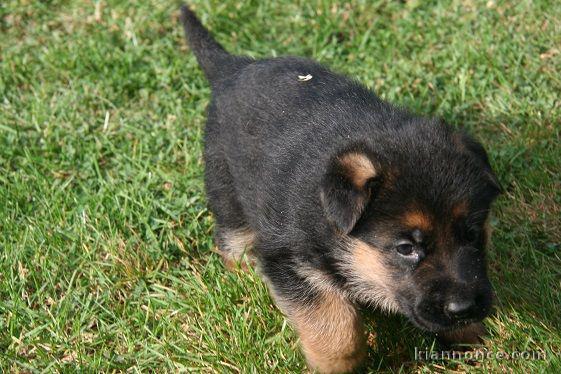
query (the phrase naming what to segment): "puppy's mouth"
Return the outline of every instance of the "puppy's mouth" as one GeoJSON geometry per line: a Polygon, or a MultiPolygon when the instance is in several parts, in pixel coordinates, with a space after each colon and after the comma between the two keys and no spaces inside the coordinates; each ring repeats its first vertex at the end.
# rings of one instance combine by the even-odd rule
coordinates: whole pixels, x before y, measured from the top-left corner
{"type": "Polygon", "coordinates": [[[478,322],[478,319],[468,319],[456,322],[436,322],[427,320],[423,318],[418,315],[412,310],[407,317],[415,326],[423,330],[430,332],[435,333],[453,330],[457,329],[474,322],[478,322]]]}
{"type": "Polygon", "coordinates": [[[429,300],[427,296],[416,298],[411,297],[398,299],[399,311],[408,318],[411,323],[422,330],[434,333],[444,332],[459,329],[476,322],[480,322],[492,313],[492,302],[487,298],[481,297],[470,307],[465,310],[460,310],[455,313],[446,311],[441,300],[437,299],[436,302],[429,300]]]}
{"type": "Polygon", "coordinates": [[[445,319],[439,321],[429,320],[424,318],[417,313],[414,308],[406,308],[407,312],[404,313],[411,323],[422,330],[427,331],[433,333],[437,333],[454,330],[458,329],[475,322],[479,322],[483,319],[479,318],[464,319],[460,321],[456,321],[445,319]]]}

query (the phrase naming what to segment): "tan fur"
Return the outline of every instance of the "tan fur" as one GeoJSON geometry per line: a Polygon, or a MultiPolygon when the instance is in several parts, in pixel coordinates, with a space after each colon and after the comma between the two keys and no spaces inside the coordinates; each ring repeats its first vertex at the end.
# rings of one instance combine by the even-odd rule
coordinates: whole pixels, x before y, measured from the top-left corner
{"type": "Polygon", "coordinates": [[[377,172],[372,162],[366,155],[358,153],[347,153],[339,158],[339,162],[345,169],[354,186],[359,189],[362,189],[368,180],[376,176],[377,172]]]}
{"type": "Polygon", "coordinates": [[[461,202],[455,205],[452,209],[452,216],[455,218],[459,218],[464,216],[467,215],[469,206],[467,201],[461,201],[461,202]]]}
{"type": "Polygon", "coordinates": [[[335,286],[334,286],[332,277],[327,273],[323,271],[316,269],[312,267],[306,263],[298,261],[297,266],[295,266],[295,271],[307,281],[314,290],[325,293],[334,292],[342,292],[335,286]]]}
{"type": "Polygon", "coordinates": [[[366,339],[361,318],[354,305],[338,292],[325,292],[320,294],[317,302],[312,305],[292,305],[288,303],[279,302],[286,314],[293,324],[299,335],[304,353],[310,368],[321,373],[340,373],[351,372],[361,364],[366,354],[366,339]]]}
{"type": "Polygon", "coordinates": [[[246,228],[244,229],[224,231],[221,235],[220,241],[221,243],[220,253],[223,259],[223,261],[226,267],[231,270],[241,267],[242,269],[247,270],[248,263],[252,265],[251,251],[255,238],[255,234],[250,229],[246,228]]]}
{"type": "Polygon", "coordinates": [[[365,301],[377,306],[386,311],[397,311],[398,307],[392,291],[389,287],[392,283],[391,276],[391,272],[384,263],[382,255],[380,250],[358,239],[351,239],[347,245],[348,251],[346,256],[342,259],[345,272],[350,282],[355,284],[355,288],[360,289],[357,294],[353,296],[357,299],[365,301]]]}
{"type": "Polygon", "coordinates": [[[424,231],[428,231],[432,229],[432,218],[428,215],[421,211],[413,210],[406,213],[403,218],[403,223],[413,229],[420,229],[424,231]]]}

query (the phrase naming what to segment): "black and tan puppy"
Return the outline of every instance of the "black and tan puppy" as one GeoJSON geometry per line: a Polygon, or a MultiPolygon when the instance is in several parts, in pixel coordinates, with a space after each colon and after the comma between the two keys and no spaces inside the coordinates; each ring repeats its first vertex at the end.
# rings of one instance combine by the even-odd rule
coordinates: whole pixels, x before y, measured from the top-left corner
{"type": "Polygon", "coordinates": [[[308,364],[319,372],[345,372],[355,369],[365,357],[366,343],[357,304],[365,304],[404,314],[415,325],[456,342],[474,342],[483,330],[480,321],[490,312],[492,293],[486,270],[484,247],[488,236],[485,225],[491,203],[500,191],[482,146],[464,133],[455,130],[441,121],[417,116],[384,102],[360,84],[333,72],[311,60],[289,57],[259,60],[228,54],[212,37],[188,8],[182,7],[182,20],[188,41],[212,87],[205,140],[206,184],[209,204],[216,220],[216,242],[227,264],[239,261],[245,251],[251,255],[278,305],[298,331],[308,364]]]}

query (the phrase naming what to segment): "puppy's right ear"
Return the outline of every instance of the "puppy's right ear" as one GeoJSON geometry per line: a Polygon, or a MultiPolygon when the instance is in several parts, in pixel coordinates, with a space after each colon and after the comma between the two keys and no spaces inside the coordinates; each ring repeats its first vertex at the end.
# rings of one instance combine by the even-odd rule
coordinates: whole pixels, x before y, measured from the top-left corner
{"type": "Polygon", "coordinates": [[[324,210],[329,221],[336,226],[339,231],[348,234],[353,228],[361,216],[371,197],[371,183],[376,180],[380,173],[374,163],[366,154],[359,152],[348,152],[337,157],[332,161],[326,174],[321,189],[321,202],[324,210]]]}
{"type": "Polygon", "coordinates": [[[483,146],[477,141],[465,132],[460,132],[458,136],[461,148],[466,150],[480,162],[483,167],[485,176],[489,185],[493,191],[495,197],[498,195],[503,193],[504,191],[499,181],[490,164],[488,155],[483,146]]]}

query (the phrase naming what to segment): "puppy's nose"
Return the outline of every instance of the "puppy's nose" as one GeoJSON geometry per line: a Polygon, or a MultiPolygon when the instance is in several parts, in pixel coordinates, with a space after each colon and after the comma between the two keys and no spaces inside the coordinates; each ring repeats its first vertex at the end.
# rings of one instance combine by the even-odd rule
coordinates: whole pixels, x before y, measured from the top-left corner
{"type": "Polygon", "coordinates": [[[475,305],[475,299],[466,299],[464,300],[456,300],[448,302],[445,307],[445,311],[450,318],[457,320],[461,320],[470,318],[473,314],[474,309],[475,305]]]}

